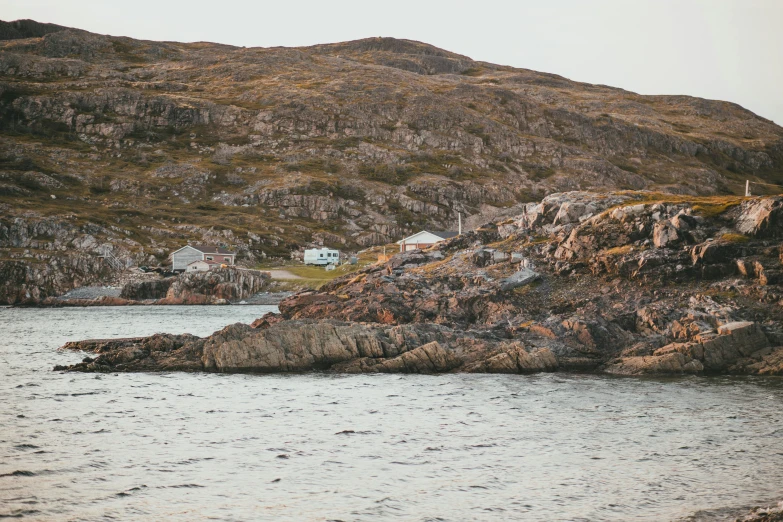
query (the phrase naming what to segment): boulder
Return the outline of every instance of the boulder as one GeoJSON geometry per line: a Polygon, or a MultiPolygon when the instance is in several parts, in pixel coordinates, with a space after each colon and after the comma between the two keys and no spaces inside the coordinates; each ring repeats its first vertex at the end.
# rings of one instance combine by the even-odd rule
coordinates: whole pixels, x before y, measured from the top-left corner
{"type": "Polygon", "coordinates": [[[658,248],[663,248],[676,246],[680,241],[680,236],[677,229],[670,220],[665,220],[655,223],[653,231],[653,243],[658,248]]]}
{"type": "Polygon", "coordinates": [[[509,291],[522,286],[532,283],[540,277],[538,273],[528,268],[524,268],[501,281],[501,291],[509,291]]]}
{"type": "Polygon", "coordinates": [[[687,231],[691,229],[696,227],[697,223],[696,219],[694,217],[684,214],[676,214],[670,221],[672,225],[678,230],[683,231],[687,231]]]}
{"type": "Polygon", "coordinates": [[[740,213],[736,220],[736,229],[743,234],[755,237],[783,237],[783,197],[779,196],[767,197],[743,202],[740,213]]]}
{"type": "Polygon", "coordinates": [[[661,355],[657,355],[646,357],[628,357],[617,360],[605,367],[604,371],[611,374],[624,375],[667,374],[700,373],[704,368],[701,362],[697,360],[689,358],[685,354],[675,351],[661,355]]]}
{"type": "Polygon", "coordinates": [[[704,367],[710,371],[724,371],[739,360],[753,355],[769,346],[769,342],[758,324],[745,321],[726,323],[718,328],[718,335],[707,335],[699,337],[704,353],[704,367]]]}
{"type": "Polygon", "coordinates": [[[694,264],[713,264],[731,262],[736,258],[741,249],[736,244],[724,241],[710,241],[694,246],[691,252],[691,258],[694,264]]]}

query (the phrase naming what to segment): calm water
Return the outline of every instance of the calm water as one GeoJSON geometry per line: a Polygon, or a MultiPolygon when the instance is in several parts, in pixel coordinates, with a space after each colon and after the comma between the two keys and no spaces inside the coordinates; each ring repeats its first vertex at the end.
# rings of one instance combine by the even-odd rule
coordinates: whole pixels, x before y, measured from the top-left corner
{"type": "Polygon", "coordinates": [[[253,320],[271,307],[151,307],[33,310],[0,308],[0,516],[20,516],[35,520],[209,520],[674,520],[702,508],[741,505],[783,497],[783,381],[771,380],[689,378],[665,381],[565,375],[509,376],[482,375],[396,376],[149,374],[63,374],[50,371],[54,365],[76,362],[83,356],[55,351],[66,340],[172,332],[205,335],[231,322],[253,320]]]}

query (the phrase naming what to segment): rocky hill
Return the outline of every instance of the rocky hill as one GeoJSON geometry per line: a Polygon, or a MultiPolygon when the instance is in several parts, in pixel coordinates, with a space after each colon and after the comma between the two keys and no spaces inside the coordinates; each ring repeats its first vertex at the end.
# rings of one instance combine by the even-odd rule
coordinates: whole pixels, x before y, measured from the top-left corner
{"type": "Polygon", "coordinates": [[[314,241],[347,249],[390,242],[419,227],[453,228],[458,211],[468,217],[468,226],[519,213],[522,205],[556,191],[638,189],[693,195],[741,193],[746,179],[783,183],[783,128],[734,104],[681,96],[643,96],[616,88],[574,82],[559,76],[481,62],[415,41],[379,38],[301,48],[246,48],[210,43],[151,42],[103,35],[30,21],[0,22],[0,236],[0,271],[17,274],[45,296],[102,277],[93,265],[95,256],[107,252],[124,264],[161,262],[173,248],[189,240],[224,243],[238,249],[245,264],[266,256],[285,256],[293,249],[314,241]],[[68,276],[56,275],[51,263],[67,265],[68,276]]]}

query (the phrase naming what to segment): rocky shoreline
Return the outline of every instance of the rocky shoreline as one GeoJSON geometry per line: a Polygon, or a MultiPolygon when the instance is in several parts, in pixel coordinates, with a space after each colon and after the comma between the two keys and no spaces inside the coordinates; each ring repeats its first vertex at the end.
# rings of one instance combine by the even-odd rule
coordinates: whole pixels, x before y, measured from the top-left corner
{"type": "Polygon", "coordinates": [[[445,372],[522,373],[548,371],[585,371],[624,375],[738,374],[745,375],[783,375],[783,248],[783,198],[692,198],[637,192],[602,194],[574,192],[549,196],[512,220],[489,224],[425,251],[406,253],[331,282],[317,291],[300,292],[282,301],[279,315],[268,315],[251,325],[234,324],[204,339],[187,336],[159,335],[144,339],[69,343],[66,347],[96,354],[66,369],[76,371],[142,371],[299,372],[304,371],[434,373],[445,372]]]}
{"type": "Polygon", "coordinates": [[[162,277],[130,282],[121,287],[83,287],[72,290],[60,296],[39,300],[23,302],[13,306],[20,307],[77,307],[112,306],[186,305],[270,304],[275,305],[291,295],[289,292],[267,292],[270,279],[269,272],[229,267],[203,272],[193,272],[171,277],[162,277]]]}

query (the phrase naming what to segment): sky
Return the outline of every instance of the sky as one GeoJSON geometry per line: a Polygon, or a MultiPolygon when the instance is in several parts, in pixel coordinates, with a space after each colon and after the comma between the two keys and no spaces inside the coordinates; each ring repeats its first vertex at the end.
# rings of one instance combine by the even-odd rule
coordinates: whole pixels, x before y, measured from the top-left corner
{"type": "Polygon", "coordinates": [[[248,47],[301,46],[383,36],[418,40],[482,61],[558,74],[573,80],[615,86],[643,94],[681,94],[735,102],[768,119],[783,125],[783,0],[473,0],[399,0],[383,2],[368,0],[187,0],[0,0],[0,19],[8,21],[25,18],[79,28],[98,33],[152,40],[185,41],[209,41],[248,47]]]}

